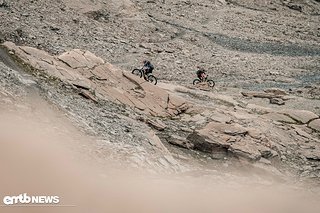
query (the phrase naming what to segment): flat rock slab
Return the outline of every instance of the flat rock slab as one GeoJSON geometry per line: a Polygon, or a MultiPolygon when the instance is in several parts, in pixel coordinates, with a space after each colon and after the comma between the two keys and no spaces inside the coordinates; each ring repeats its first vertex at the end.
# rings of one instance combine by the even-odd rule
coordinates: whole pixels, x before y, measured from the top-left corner
{"type": "Polygon", "coordinates": [[[297,110],[287,109],[280,112],[279,113],[286,115],[298,122],[304,124],[308,123],[308,122],[317,118],[319,118],[319,116],[314,113],[310,111],[304,110],[297,110]]]}
{"type": "Polygon", "coordinates": [[[227,123],[231,121],[231,116],[229,116],[225,114],[224,114],[216,111],[212,113],[210,117],[211,120],[221,123],[227,123]]]}
{"type": "MultiPolygon", "coordinates": [[[[54,56],[44,51],[35,48],[24,46],[17,46],[11,42],[5,42],[3,45],[27,64],[51,77],[55,77],[68,84],[72,84],[76,87],[87,90],[94,90],[94,96],[89,93],[84,92],[80,93],[83,97],[88,98],[96,102],[100,99],[112,101],[120,104],[124,104],[150,115],[167,117],[179,115],[189,108],[189,104],[185,99],[169,93],[163,89],[151,84],[143,79],[122,70],[107,62],[88,51],[77,49],[65,52],[58,56],[54,56]]],[[[155,124],[156,128],[163,129],[163,125],[155,124]]]]}
{"type": "Polygon", "coordinates": [[[278,88],[267,88],[269,89],[265,89],[264,92],[269,93],[273,93],[275,95],[288,95],[288,94],[285,90],[278,88]]]}
{"type": "Polygon", "coordinates": [[[95,56],[94,54],[88,51],[83,51],[79,49],[75,49],[64,53],[59,56],[58,57],[59,60],[66,64],[70,67],[74,69],[79,68],[90,68],[90,69],[101,64],[105,64],[104,63],[103,59],[100,58],[95,56]]]}
{"type": "Polygon", "coordinates": [[[273,93],[259,92],[241,92],[242,95],[246,97],[264,98],[280,98],[284,95],[278,95],[273,93]]]}
{"type": "Polygon", "coordinates": [[[244,135],[248,133],[247,129],[238,124],[225,124],[221,123],[211,122],[199,132],[206,134],[210,132],[214,131],[221,134],[225,134],[233,136],[240,135],[244,135]]]}
{"type": "Polygon", "coordinates": [[[317,119],[312,121],[308,124],[308,128],[309,127],[312,129],[320,132],[320,119],[317,119]]]}
{"type": "Polygon", "coordinates": [[[292,123],[290,124],[298,123],[290,117],[284,114],[276,113],[269,113],[262,116],[263,117],[276,121],[286,123],[292,123]]]}

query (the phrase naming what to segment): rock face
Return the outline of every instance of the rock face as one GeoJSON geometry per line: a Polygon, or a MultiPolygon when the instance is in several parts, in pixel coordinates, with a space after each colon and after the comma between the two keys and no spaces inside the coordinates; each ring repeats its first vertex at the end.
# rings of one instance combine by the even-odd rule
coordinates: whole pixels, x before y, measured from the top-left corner
{"type": "Polygon", "coordinates": [[[191,148],[198,150],[211,154],[214,158],[224,158],[230,156],[234,156],[251,160],[255,161],[260,159],[262,155],[259,149],[260,146],[256,140],[248,135],[248,130],[245,128],[237,124],[224,124],[213,122],[211,122],[203,128],[189,135],[187,139],[194,146],[191,148]]]}
{"type": "MultiPolygon", "coordinates": [[[[33,73],[40,79],[40,83],[54,84],[58,82],[65,89],[72,90],[74,102],[65,106],[65,102],[59,102],[57,94],[52,95],[50,100],[71,111],[77,103],[82,109],[89,103],[90,110],[89,117],[85,110],[76,109],[78,118],[85,120],[91,119],[88,126],[95,126],[102,134],[111,135],[117,141],[120,135],[124,135],[125,141],[133,141],[134,147],[138,142],[143,148],[147,143],[149,148],[145,150],[159,150],[169,156],[171,151],[176,148],[164,146],[163,141],[188,149],[183,151],[194,153],[189,150],[199,150],[200,155],[210,156],[214,159],[222,159],[226,160],[230,158],[245,159],[252,162],[263,162],[273,167],[275,162],[286,162],[296,169],[302,169],[306,161],[317,170],[319,155],[317,134],[319,123],[319,116],[311,111],[303,110],[289,109],[290,103],[293,99],[287,102],[287,108],[269,105],[263,106],[245,101],[253,101],[254,97],[260,98],[285,98],[285,91],[273,89],[262,92],[249,92],[243,93],[243,98],[237,91],[236,95],[222,94],[213,90],[209,91],[197,90],[171,84],[163,84],[159,87],[151,84],[140,78],[118,68],[87,51],[77,49],[66,52],[58,56],[53,56],[43,51],[24,46],[17,46],[6,41],[5,45],[12,54],[35,69],[33,73]],[[112,108],[116,106],[113,113],[123,112],[120,116],[127,121],[116,125],[120,128],[116,131],[109,130],[117,120],[115,115],[103,112],[104,107],[112,108]],[[135,130],[139,132],[147,128],[143,135],[138,137],[132,134],[135,130]],[[145,126],[134,129],[132,128],[138,123],[145,126]],[[131,119],[135,122],[127,125],[131,119]],[[100,119],[103,115],[106,119],[100,119]],[[149,131],[150,127],[154,130],[149,131]]],[[[157,164],[162,165],[167,168],[169,160],[174,165],[173,159],[161,159],[157,164]]],[[[10,101],[5,93],[1,94],[4,100],[10,101]]],[[[137,155],[135,161],[146,162],[137,155]]],[[[68,93],[65,97],[69,99],[68,93]]]]}
{"type": "Polygon", "coordinates": [[[147,82],[143,79],[119,69],[88,51],[84,51],[77,49],[66,52],[58,56],[52,56],[45,52],[34,48],[29,47],[17,46],[7,41],[4,46],[14,53],[25,62],[46,75],[57,78],[66,83],[82,89],[90,91],[91,95],[87,92],[81,92],[82,95],[97,102],[97,99],[111,100],[117,103],[124,104],[151,115],[160,116],[174,116],[179,114],[188,109],[188,105],[184,99],[168,93],[166,91],[147,82]]]}
{"type": "MultiPolygon", "coordinates": [[[[99,0],[24,1],[0,0],[0,42],[11,41],[24,46],[18,47],[8,43],[6,44],[12,52],[26,63],[39,70],[39,85],[45,77],[53,86],[44,88],[53,95],[47,97],[51,102],[74,114],[79,122],[83,120],[88,127],[103,135],[112,142],[121,141],[126,145],[131,142],[133,146],[149,144],[162,150],[160,134],[166,135],[167,142],[189,149],[197,149],[209,153],[214,157],[233,156],[254,160],[260,159],[274,166],[273,156],[279,155],[279,159],[299,172],[306,164],[319,175],[318,144],[319,103],[315,100],[307,107],[292,100],[286,100],[288,93],[292,96],[297,84],[304,89],[295,91],[297,98],[308,96],[319,100],[320,91],[319,86],[312,89],[308,83],[318,83],[319,72],[320,40],[319,21],[320,7],[319,0],[297,1],[215,0],[177,1],[99,0]],[[191,85],[198,65],[207,69],[209,74],[217,83],[216,87],[205,93],[207,85],[199,85],[197,93],[185,93],[179,97],[177,91],[170,93],[152,85],[122,70],[130,70],[147,57],[155,66],[154,74],[167,82],[182,85],[191,85]],[[255,92],[245,93],[243,98],[238,95],[245,88],[256,90],[275,86],[281,88],[291,88],[287,91],[276,88],[255,92]],[[199,108],[208,108],[208,112],[191,112],[187,100],[199,108]],[[135,133],[150,127],[155,131],[148,134],[148,139],[135,133]],[[280,103],[281,99],[287,102],[283,107],[269,104],[268,99],[280,103]],[[135,122],[128,124],[127,120],[120,122],[128,113],[135,122]],[[146,118],[143,123],[136,120],[141,114],[146,118]],[[234,87],[235,95],[230,95],[230,86],[234,87]],[[36,47],[47,52],[34,49],[26,46],[36,47]],[[294,111],[295,107],[306,111],[294,111]],[[279,111],[287,108],[292,110],[279,111]]],[[[13,102],[9,89],[0,96],[0,102],[13,102]]],[[[141,150],[133,149],[138,159],[143,155],[141,150]]],[[[166,165],[170,160],[163,159],[159,164],[166,165]]],[[[145,149],[143,153],[150,153],[150,149],[145,149]]],[[[116,153],[122,150],[124,146],[117,149],[116,153]]],[[[182,150],[190,153],[194,151],[182,150]]]]}

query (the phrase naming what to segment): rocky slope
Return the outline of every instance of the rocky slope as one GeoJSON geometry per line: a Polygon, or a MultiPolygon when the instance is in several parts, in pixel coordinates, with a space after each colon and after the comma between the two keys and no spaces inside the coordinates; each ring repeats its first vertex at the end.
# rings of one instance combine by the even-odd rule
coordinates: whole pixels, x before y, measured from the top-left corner
{"type": "MultiPolygon", "coordinates": [[[[264,92],[246,92],[224,95],[211,91],[197,90],[165,84],[155,86],[129,72],[123,71],[105,62],[100,58],[87,51],[73,50],[54,57],[43,51],[24,46],[17,46],[7,41],[4,46],[15,59],[29,68],[32,74],[52,85],[50,89],[46,86],[45,96],[52,102],[69,113],[73,120],[81,121],[83,127],[89,127],[89,131],[114,143],[140,145],[142,150],[152,147],[159,152],[160,167],[181,169],[178,162],[171,155],[178,156],[182,159],[188,157],[174,150],[169,151],[163,144],[172,144],[186,149],[199,151],[209,159],[216,159],[227,163],[233,161],[247,161],[271,171],[277,170],[290,172],[301,177],[319,177],[320,159],[319,134],[319,115],[311,111],[292,109],[289,105],[303,103],[312,106],[318,106],[320,101],[289,96],[286,91],[278,89],[270,89],[264,92]],[[269,107],[262,104],[251,103],[253,99],[270,99],[269,107]],[[75,101],[68,96],[64,97],[67,91],[73,93],[75,101]],[[272,107],[272,100],[278,100],[279,107],[272,107]],[[150,125],[154,130],[149,130],[142,123],[150,125]],[[58,86],[61,95],[54,92],[58,86]],[[91,109],[85,107],[88,102],[91,109]],[[149,146],[143,141],[149,140],[149,146]],[[136,134],[142,134],[139,138],[136,134]]],[[[138,154],[142,164],[149,162],[150,153],[138,154]]],[[[206,88],[206,84],[199,87],[206,88]]]]}
{"type": "Polygon", "coordinates": [[[94,137],[95,142],[92,149],[101,159],[110,158],[136,168],[145,168],[154,172],[178,172],[203,173],[216,171],[226,174],[237,169],[254,168],[260,172],[282,179],[293,177],[299,179],[310,178],[318,184],[320,175],[320,117],[319,83],[320,69],[320,33],[319,24],[320,2],[313,0],[304,1],[294,0],[255,1],[229,0],[174,1],[96,0],[91,1],[73,0],[50,1],[45,0],[25,1],[0,0],[1,31],[0,40],[2,44],[0,89],[1,107],[6,108],[33,110],[28,104],[22,104],[29,93],[37,94],[64,114],[85,133],[94,137]],[[135,67],[139,67],[144,58],[150,59],[156,66],[155,73],[160,82],[156,87],[129,73],[135,67]],[[196,87],[190,86],[197,66],[205,67],[218,85],[212,90],[203,85],[196,87]],[[21,103],[16,103],[21,98],[21,103]]]}
{"type": "Polygon", "coordinates": [[[245,87],[253,87],[258,83],[258,87],[283,86],[304,86],[319,79],[316,75],[319,69],[319,14],[320,8],[319,3],[315,0],[302,1],[298,0],[249,1],[235,0],[217,0],[213,1],[205,0],[194,2],[185,0],[175,1],[94,0],[89,2],[80,0],[66,0],[51,2],[47,0],[40,0],[29,2],[4,0],[0,9],[2,31],[0,37],[1,41],[12,41],[18,44],[25,44],[57,54],[73,49],[83,49],[100,56],[110,62],[128,70],[140,65],[143,59],[148,58],[157,66],[155,72],[162,80],[175,81],[185,84],[190,84],[198,65],[208,69],[210,75],[223,84],[245,87]]]}

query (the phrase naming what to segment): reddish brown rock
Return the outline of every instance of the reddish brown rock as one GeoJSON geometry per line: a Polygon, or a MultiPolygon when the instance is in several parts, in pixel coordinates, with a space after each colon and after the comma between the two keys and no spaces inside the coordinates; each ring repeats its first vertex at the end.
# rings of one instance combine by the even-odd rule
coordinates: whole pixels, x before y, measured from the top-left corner
{"type": "MultiPolygon", "coordinates": [[[[90,52],[77,49],[66,52],[58,56],[53,56],[41,50],[29,47],[21,47],[9,42],[3,43],[9,50],[13,52],[25,62],[41,72],[43,72],[49,76],[57,78],[62,81],[82,89],[91,89],[95,91],[96,96],[100,99],[113,101],[120,104],[124,104],[136,109],[155,116],[175,116],[184,112],[189,108],[189,104],[182,98],[167,92],[163,89],[151,84],[143,79],[122,70],[104,61],[90,52]]],[[[80,93],[84,96],[88,98],[88,94],[80,93]]]]}
{"type": "Polygon", "coordinates": [[[263,117],[276,121],[282,122],[285,123],[295,123],[297,122],[290,117],[284,114],[276,113],[269,113],[264,115],[263,116],[263,117]]]}
{"type": "Polygon", "coordinates": [[[146,123],[152,127],[157,130],[162,131],[166,128],[166,125],[161,121],[157,119],[154,120],[148,119],[147,118],[146,123]]]}
{"type": "Polygon", "coordinates": [[[229,156],[235,156],[239,158],[243,158],[255,161],[261,157],[261,154],[255,141],[251,137],[247,136],[248,131],[243,127],[237,124],[224,124],[212,122],[206,126],[202,129],[190,134],[187,139],[193,145],[192,148],[198,150],[208,153],[212,154],[213,158],[223,158],[229,156]]]}

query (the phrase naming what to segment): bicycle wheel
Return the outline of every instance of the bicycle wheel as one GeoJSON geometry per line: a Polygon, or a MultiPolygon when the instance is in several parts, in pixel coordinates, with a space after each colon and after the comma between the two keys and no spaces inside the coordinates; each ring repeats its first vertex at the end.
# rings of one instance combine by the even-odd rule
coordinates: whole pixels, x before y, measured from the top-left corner
{"type": "Polygon", "coordinates": [[[214,87],[215,86],[215,82],[212,80],[207,80],[208,86],[210,87],[214,87]]]}
{"type": "Polygon", "coordinates": [[[132,74],[139,76],[141,79],[142,75],[142,71],[139,69],[133,69],[132,72],[132,74]]]}
{"type": "Polygon", "coordinates": [[[148,81],[153,84],[156,85],[157,83],[157,78],[156,77],[152,75],[148,75],[148,81]]]}
{"type": "Polygon", "coordinates": [[[193,81],[193,85],[195,85],[201,82],[201,80],[199,79],[194,79],[193,81]]]}

